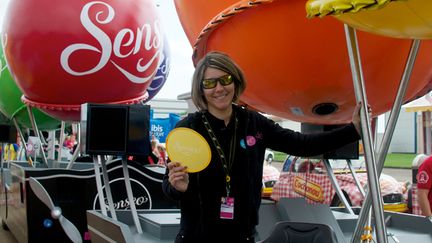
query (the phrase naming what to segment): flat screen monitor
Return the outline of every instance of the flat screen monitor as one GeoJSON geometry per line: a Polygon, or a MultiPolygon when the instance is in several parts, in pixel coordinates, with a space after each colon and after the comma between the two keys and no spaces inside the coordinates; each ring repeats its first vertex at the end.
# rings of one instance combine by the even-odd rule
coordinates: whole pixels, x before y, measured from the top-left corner
{"type": "Polygon", "coordinates": [[[124,155],[126,152],[126,145],[128,121],[128,108],[124,105],[108,105],[90,104],[87,108],[86,147],[86,153],[92,155],[124,155]]]}
{"type": "Polygon", "coordinates": [[[149,131],[150,123],[150,107],[147,105],[131,105],[109,104],[84,104],[81,108],[81,135],[83,147],[83,151],[87,154],[92,155],[115,155],[119,156],[136,155],[147,156],[150,151],[149,131]]]}

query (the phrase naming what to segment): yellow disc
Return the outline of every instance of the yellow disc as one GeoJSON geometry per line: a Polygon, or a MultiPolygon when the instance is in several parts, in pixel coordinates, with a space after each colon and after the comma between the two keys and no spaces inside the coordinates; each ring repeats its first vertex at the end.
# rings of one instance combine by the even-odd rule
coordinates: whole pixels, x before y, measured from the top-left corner
{"type": "Polygon", "coordinates": [[[193,130],[188,128],[176,128],[171,131],[167,136],[166,143],[166,149],[168,154],[171,161],[179,162],[183,166],[187,166],[187,171],[190,173],[198,172],[206,168],[210,162],[211,158],[211,151],[209,145],[205,139],[200,134],[193,130]]]}

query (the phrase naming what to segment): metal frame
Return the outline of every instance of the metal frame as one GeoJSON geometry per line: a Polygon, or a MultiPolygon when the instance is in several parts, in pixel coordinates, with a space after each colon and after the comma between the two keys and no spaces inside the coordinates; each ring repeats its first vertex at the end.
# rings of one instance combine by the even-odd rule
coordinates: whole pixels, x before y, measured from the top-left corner
{"type": "MultiPolygon", "coordinates": [[[[27,104],[27,109],[28,113],[32,126],[34,133],[38,138],[40,142],[41,140],[42,142],[41,138],[36,122],[32,111],[32,107],[28,105],[27,104]]],[[[44,151],[43,150],[43,146],[40,146],[40,151],[42,155],[42,159],[47,168],[49,167],[47,160],[47,158],[44,151]]]]}
{"type": "MultiPolygon", "coordinates": [[[[110,187],[106,164],[108,161],[101,158],[101,155],[97,155],[97,160],[94,156],[94,166],[96,182],[98,194],[99,203],[101,211],[104,216],[108,216],[104,201],[103,186],[101,178],[100,170],[99,165],[102,169],[103,181],[105,185],[105,189],[108,202],[109,206],[110,213],[113,220],[117,220],[116,210],[115,212],[114,205],[112,195],[110,187]]],[[[134,223],[139,234],[142,234],[143,232],[139,219],[133,195],[127,163],[126,159],[124,156],[122,159],[122,165],[126,190],[134,223]]]]}
{"type": "Polygon", "coordinates": [[[329,178],[334,187],[336,192],[339,197],[339,198],[344,205],[347,212],[353,215],[355,214],[352,209],[351,205],[349,205],[349,204],[338,183],[333,171],[333,170],[328,159],[324,159],[323,161],[326,168],[326,171],[329,178]]]}
{"type": "Polygon", "coordinates": [[[385,130],[384,137],[378,152],[375,152],[373,148],[373,142],[371,137],[370,118],[367,111],[367,99],[361,65],[360,55],[358,45],[355,29],[345,24],[344,27],[352,73],[355,93],[357,101],[362,101],[361,115],[362,135],[365,151],[369,191],[366,196],[363,206],[360,212],[355,231],[353,236],[351,242],[359,242],[361,238],[363,228],[369,215],[370,206],[372,205],[376,228],[377,242],[388,243],[384,219],[383,208],[383,203],[380,191],[378,178],[382,171],[384,162],[391,140],[401,108],[402,104],[418,51],[420,42],[419,40],[413,40],[412,44],[403,74],[401,78],[400,83],[391,112],[388,124],[385,130]],[[375,160],[375,155],[378,155],[378,160],[375,160]]]}

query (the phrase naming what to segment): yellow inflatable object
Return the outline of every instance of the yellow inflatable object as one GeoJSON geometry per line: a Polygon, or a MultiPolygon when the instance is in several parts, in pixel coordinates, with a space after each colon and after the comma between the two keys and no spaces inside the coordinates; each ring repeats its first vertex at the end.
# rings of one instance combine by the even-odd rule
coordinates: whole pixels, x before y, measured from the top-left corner
{"type": "Polygon", "coordinates": [[[210,162],[211,158],[211,151],[209,146],[206,140],[198,133],[191,129],[187,128],[176,128],[171,131],[168,135],[166,141],[166,149],[170,159],[172,161],[181,163],[182,166],[187,166],[187,171],[190,173],[198,172],[206,168],[210,162]]]}
{"type": "Polygon", "coordinates": [[[377,34],[396,38],[417,39],[432,39],[432,0],[380,0],[376,1],[372,0],[309,0],[306,4],[306,11],[309,18],[318,16],[323,17],[329,15],[333,15],[341,21],[357,29],[377,34]]]}

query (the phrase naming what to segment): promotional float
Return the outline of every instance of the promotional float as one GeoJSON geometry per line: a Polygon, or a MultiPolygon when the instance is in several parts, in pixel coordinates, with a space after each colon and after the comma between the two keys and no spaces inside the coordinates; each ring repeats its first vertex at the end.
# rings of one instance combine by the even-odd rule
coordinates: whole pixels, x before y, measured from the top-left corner
{"type": "MultiPolygon", "coordinates": [[[[404,102],[424,94],[430,84],[432,42],[425,40],[420,47],[409,40],[385,37],[363,32],[355,33],[352,28],[333,18],[307,19],[306,15],[315,16],[305,12],[305,1],[258,0],[254,1],[215,1],[175,0],[177,12],[194,51],[192,59],[195,63],[209,51],[216,50],[228,53],[244,70],[249,85],[240,102],[254,109],[300,122],[323,124],[341,124],[349,122],[356,103],[362,101],[362,132],[368,167],[370,191],[373,197],[377,242],[387,242],[387,235],[402,241],[412,240],[413,235],[406,227],[414,225],[418,242],[431,242],[430,222],[419,216],[386,213],[386,218],[391,221],[390,234],[385,229],[377,180],[391,136],[386,133],[378,155],[376,168],[370,133],[369,117],[366,105],[371,105],[374,116],[393,110],[404,102]]],[[[152,1],[145,0],[116,2],[88,1],[81,2],[24,0],[10,4],[3,35],[5,53],[12,75],[23,92],[25,103],[38,108],[58,119],[69,121],[79,121],[80,103],[136,103],[146,99],[147,89],[160,67],[164,42],[152,1]],[[63,6],[55,9],[52,4],[63,6]]],[[[117,242],[172,242],[179,227],[179,211],[137,210],[131,205],[131,210],[115,211],[110,190],[106,192],[108,206],[87,212],[87,224],[92,242],[112,241],[117,242]]],[[[333,212],[327,205],[311,206],[300,200],[281,200],[277,203],[263,203],[260,210],[260,224],[257,228],[257,240],[264,240],[272,235],[273,227],[279,221],[303,221],[328,224],[333,228],[338,242],[349,242],[354,228],[363,228],[363,216],[358,216],[353,212],[333,212]]],[[[54,205],[62,203],[46,200],[46,193],[33,179],[23,180],[21,186],[16,185],[15,195],[19,195],[21,187],[28,188],[49,208],[54,219],[70,218],[66,210],[64,216],[54,205]]],[[[69,239],[87,240],[85,233],[67,223],[61,224],[69,239]]],[[[104,161],[94,160],[95,165],[101,163],[103,178],[107,178],[104,161]]],[[[95,166],[97,188],[101,190],[99,168],[95,166]]],[[[173,140],[168,136],[168,151],[176,151],[178,146],[171,147],[173,140]]],[[[389,121],[390,133],[396,119],[392,116],[389,121]]],[[[365,233],[364,238],[369,241],[373,234],[365,233]]],[[[128,188],[128,202],[134,201],[128,188]]],[[[122,159],[123,173],[127,172],[125,164],[122,159]]],[[[125,181],[129,181],[129,176],[125,174],[125,181]]]]}

